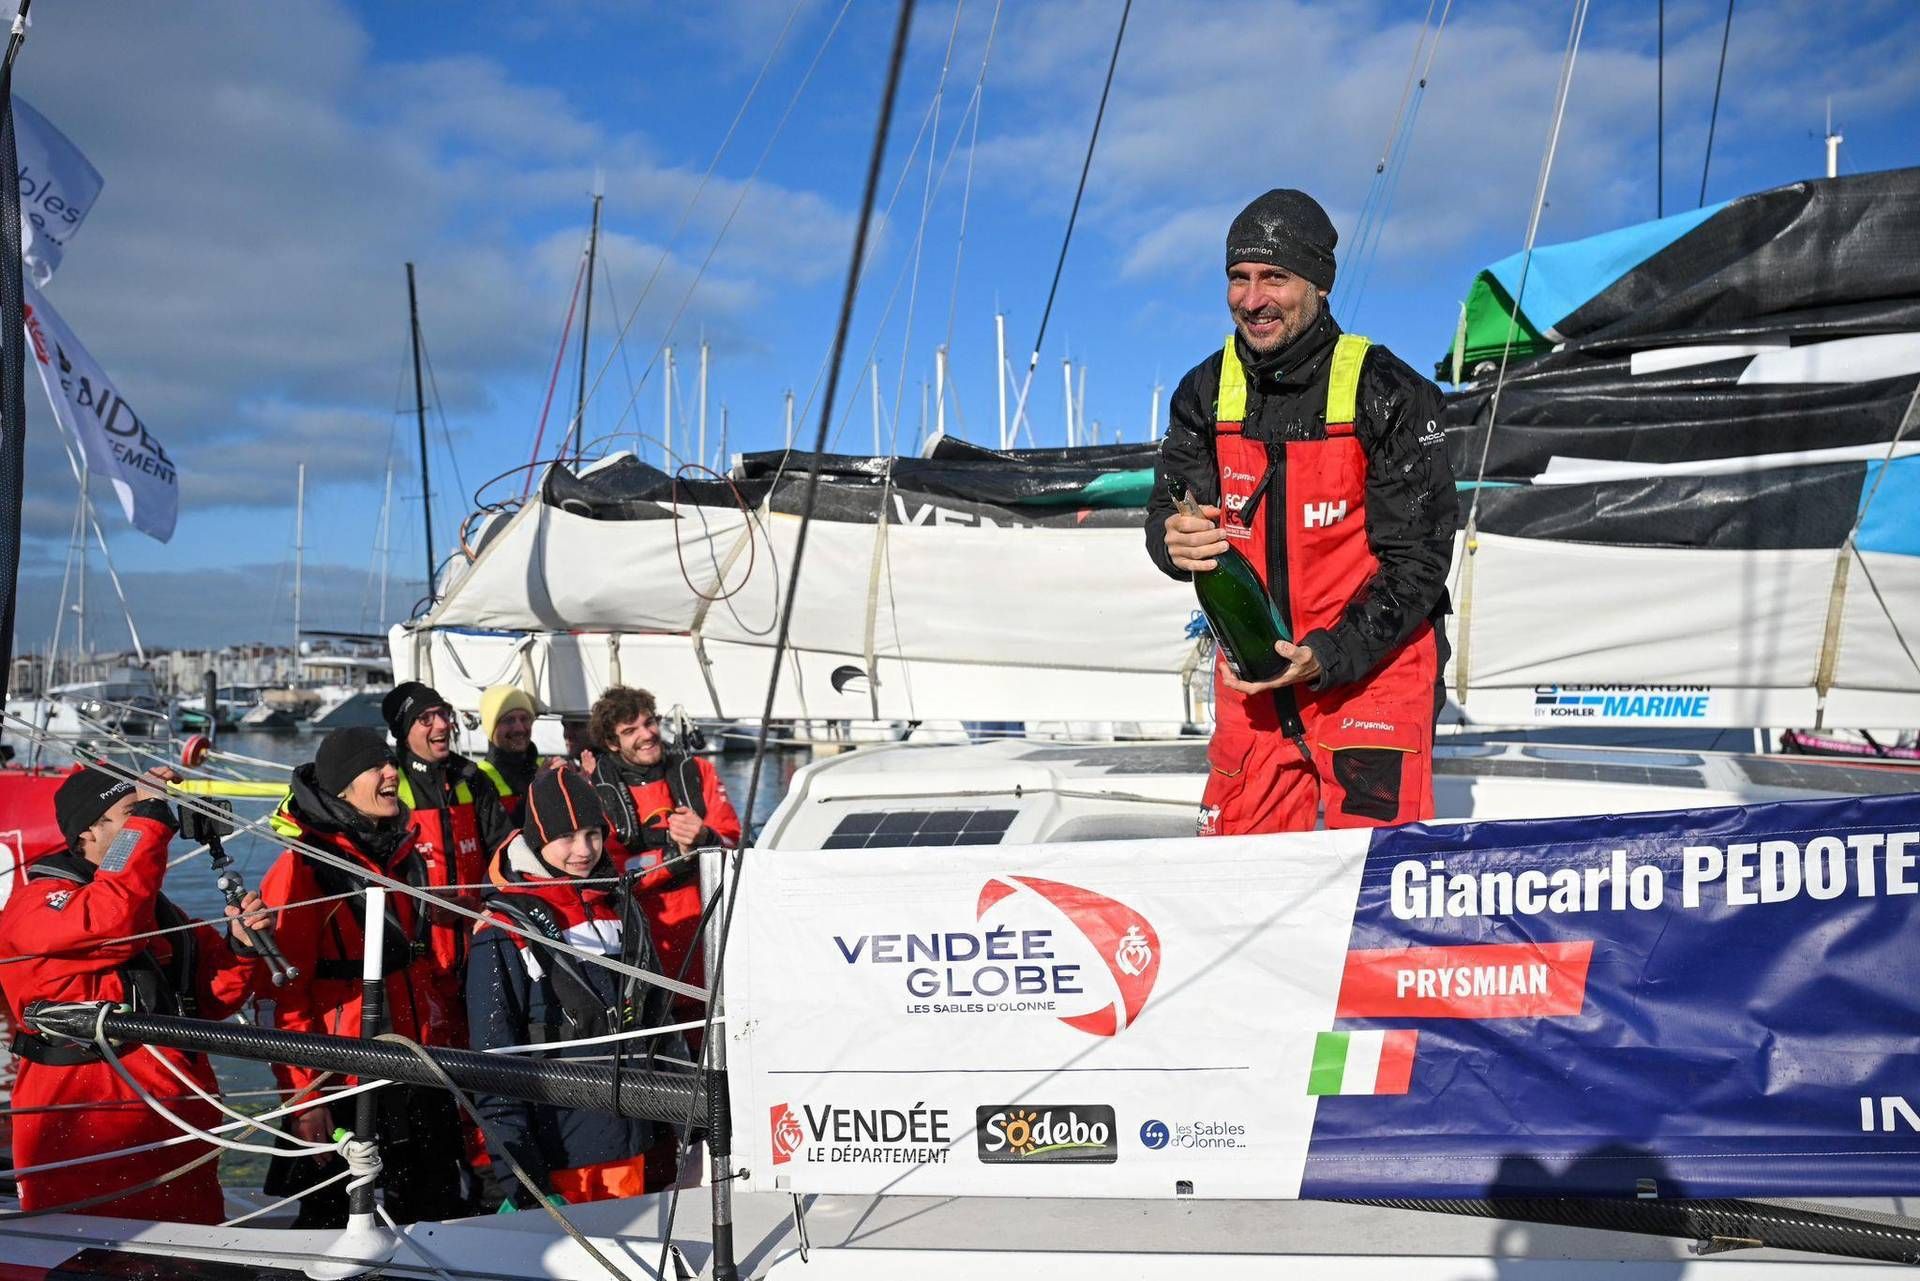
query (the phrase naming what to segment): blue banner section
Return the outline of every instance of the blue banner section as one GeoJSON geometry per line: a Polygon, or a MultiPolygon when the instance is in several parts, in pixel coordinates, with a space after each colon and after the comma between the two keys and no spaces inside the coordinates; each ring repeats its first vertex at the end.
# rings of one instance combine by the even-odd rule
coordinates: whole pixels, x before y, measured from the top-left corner
{"type": "Polygon", "coordinates": [[[1920,794],[1637,815],[1400,828],[1375,835],[1362,881],[1334,1032],[1399,1031],[1400,1038],[1339,1037],[1327,1052],[1329,1074],[1344,1072],[1344,1088],[1318,1101],[1302,1196],[1634,1196],[1651,1179],[1660,1197],[1907,1194],[1920,1185],[1920,794]],[[1410,1074],[1386,1061],[1412,1041],[1410,1074]]]}

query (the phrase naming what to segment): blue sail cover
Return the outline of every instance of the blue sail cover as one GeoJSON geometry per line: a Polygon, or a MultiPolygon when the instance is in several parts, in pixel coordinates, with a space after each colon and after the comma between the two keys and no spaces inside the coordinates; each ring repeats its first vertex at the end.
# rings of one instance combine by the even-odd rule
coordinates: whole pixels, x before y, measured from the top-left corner
{"type": "Polygon", "coordinates": [[[1920,795],[1887,795],[1650,815],[1408,827],[1374,835],[1358,895],[1336,1029],[1349,1033],[1385,1030],[1411,1045],[1411,1070],[1391,1093],[1335,1094],[1318,1100],[1301,1195],[1323,1197],[1634,1196],[1648,1179],[1659,1197],[1899,1194],[1920,1185],[1920,949],[1920,795]]]}
{"type": "Polygon", "coordinates": [[[1558,323],[1605,289],[1723,209],[1727,201],[1715,205],[1617,229],[1575,241],[1535,248],[1529,265],[1525,253],[1515,253],[1485,269],[1518,304],[1527,317],[1549,337],[1560,339],[1558,323]]]}

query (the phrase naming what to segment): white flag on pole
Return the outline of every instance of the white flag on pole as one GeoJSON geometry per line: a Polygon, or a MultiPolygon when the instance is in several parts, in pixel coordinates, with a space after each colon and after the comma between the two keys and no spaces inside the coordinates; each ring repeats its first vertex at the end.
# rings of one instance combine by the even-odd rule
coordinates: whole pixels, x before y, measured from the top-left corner
{"type": "Polygon", "coordinates": [[[20,199],[23,260],[34,283],[44,288],[60,263],[66,244],[79,228],[104,185],[101,175],[78,149],[39,112],[17,96],[13,100],[20,199]]]}
{"type": "Polygon", "coordinates": [[[131,524],[162,543],[170,540],[177,520],[178,478],[175,465],[104,372],[37,290],[26,286],[26,336],[55,416],[83,447],[91,473],[109,479],[131,524]]]}

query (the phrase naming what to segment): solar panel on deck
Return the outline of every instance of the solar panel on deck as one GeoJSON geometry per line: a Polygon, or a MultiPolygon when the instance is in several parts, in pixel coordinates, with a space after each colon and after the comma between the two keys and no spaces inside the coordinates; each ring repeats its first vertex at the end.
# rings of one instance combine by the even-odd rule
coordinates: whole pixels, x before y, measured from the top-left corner
{"type": "Polygon", "coordinates": [[[1011,809],[876,812],[866,811],[845,815],[823,843],[822,849],[881,848],[1000,844],[1018,813],[1011,809]]]}

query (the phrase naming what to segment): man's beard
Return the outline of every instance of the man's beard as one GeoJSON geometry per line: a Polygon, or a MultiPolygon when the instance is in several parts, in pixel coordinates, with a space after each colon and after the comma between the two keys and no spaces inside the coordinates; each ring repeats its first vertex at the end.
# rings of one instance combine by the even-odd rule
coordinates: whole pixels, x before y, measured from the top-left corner
{"type": "Polygon", "coordinates": [[[1282,314],[1280,331],[1270,345],[1264,348],[1253,347],[1263,355],[1282,350],[1314,326],[1320,317],[1324,302],[1318,290],[1310,291],[1304,305],[1294,315],[1282,314]]]}

